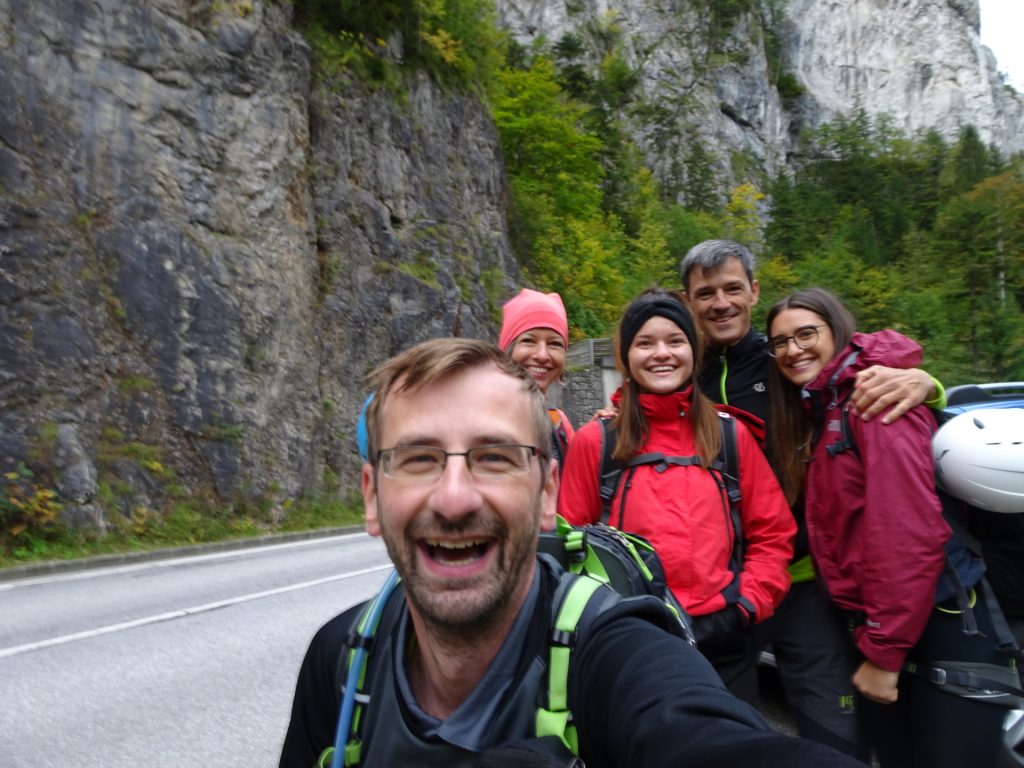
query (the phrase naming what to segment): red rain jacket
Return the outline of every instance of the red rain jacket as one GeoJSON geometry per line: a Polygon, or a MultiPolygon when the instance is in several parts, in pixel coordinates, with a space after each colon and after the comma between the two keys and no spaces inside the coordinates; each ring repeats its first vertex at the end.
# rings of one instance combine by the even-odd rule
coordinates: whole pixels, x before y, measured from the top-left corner
{"type": "MultiPolygon", "coordinates": [[[[721,591],[734,579],[727,566],[733,549],[734,531],[730,520],[728,500],[709,471],[697,466],[670,466],[661,474],[651,464],[637,467],[627,494],[622,529],[645,536],[654,546],[664,566],[668,584],[687,611],[698,617],[726,607],[721,591]]],[[[746,543],[739,593],[755,606],[756,622],[771,616],[790,584],[788,572],[796,526],[781,490],[759,446],[744,424],[736,423],[742,497],[741,518],[746,543]]],[[[558,502],[559,513],[571,522],[580,525],[598,521],[601,510],[598,477],[601,455],[601,425],[595,420],[577,430],[564,467],[558,502]]],[[[641,404],[648,422],[650,436],[638,453],[660,452],[666,455],[687,456],[697,453],[691,423],[679,415],[689,409],[691,388],[668,395],[641,394],[641,404]]],[[[619,512],[628,471],[624,470],[612,506],[611,524],[619,526],[619,512]]],[[[618,392],[612,401],[618,404],[618,392]]]]}
{"type": "Polygon", "coordinates": [[[856,449],[829,456],[827,448],[842,440],[842,412],[858,371],[875,364],[904,368],[918,367],[922,351],[916,343],[891,330],[872,334],[854,333],[851,345],[834,358],[806,388],[808,406],[821,430],[807,474],[806,516],[810,548],[820,578],[838,607],[863,613],[864,623],[855,630],[855,643],[866,658],[885,670],[899,671],[910,648],[916,644],[933,609],[936,587],[944,565],[944,543],[952,536],[935,493],[931,438],[936,426],[930,409],[921,405],[888,426],[878,418],[865,422],[851,414],[846,421],[856,449]],[[856,361],[848,360],[857,351],[856,361]]]}

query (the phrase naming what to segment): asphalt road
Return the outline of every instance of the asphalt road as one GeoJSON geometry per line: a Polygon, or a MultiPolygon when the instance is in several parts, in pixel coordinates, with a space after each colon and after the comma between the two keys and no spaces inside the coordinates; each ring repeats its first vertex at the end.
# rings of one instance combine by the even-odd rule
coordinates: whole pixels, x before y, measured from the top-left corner
{"type": "Polygon", "coordinates": [[[126,767],[241,766],[252,768],[275,766],[287,723],[296,673],[311,635],[321,624],[342,609],[375,593],[390,568],[382,543],[361,533],[338,537],[0,582],[0,763],[6,768],[126,767]]]}
{"type": "MultiPolygon", "coordinates": [[[[361,533],[290,543],[0,581],[0,764],[5,768],[89,768],[215,766],[275,767],[289,714],[296,673],[309,640],[319,626],[342,609],[374,594],[390,567],[382,543],[361,533]]],[[[763,686],[762,710],[778,730],[794,732],[780,694],[768,675],[763,686]]]]}

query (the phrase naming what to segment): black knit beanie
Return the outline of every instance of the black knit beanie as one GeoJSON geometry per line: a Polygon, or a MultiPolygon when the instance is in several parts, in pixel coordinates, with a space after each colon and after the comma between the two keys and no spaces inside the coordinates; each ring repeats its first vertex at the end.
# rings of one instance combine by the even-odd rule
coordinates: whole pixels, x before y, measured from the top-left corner
{"type": "Polygon", "coordinates": [[[667,318],[677,325],[686,334],[691,347],[696,347],[696,332],[692,317],[685,305],[671,295],[663,293],[653,293],[640,296],[627,307],[620,322],[619,332],[620,340],[620,352],[622,360],[628,360],[628,352],[634,338],[641,328],[651,317],[658,316],[667,318]]]}

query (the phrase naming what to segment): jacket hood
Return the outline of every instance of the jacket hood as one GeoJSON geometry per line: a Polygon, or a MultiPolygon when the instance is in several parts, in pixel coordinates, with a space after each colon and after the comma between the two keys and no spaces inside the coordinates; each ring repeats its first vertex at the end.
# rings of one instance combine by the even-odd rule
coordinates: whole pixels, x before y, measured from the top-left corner
{"type": "Polygon", "coordinates": [[[853,379],[858,372],[874,365],[881,365],[904,369],[920,367],[923,357],[922,348],[917,342],[891,329],[868,334],[856,332],[852,336],[851,343],[826,365],[815,379],[804,387],[808,390],[822,390],[832,387],[839,387],[853,379]]]}

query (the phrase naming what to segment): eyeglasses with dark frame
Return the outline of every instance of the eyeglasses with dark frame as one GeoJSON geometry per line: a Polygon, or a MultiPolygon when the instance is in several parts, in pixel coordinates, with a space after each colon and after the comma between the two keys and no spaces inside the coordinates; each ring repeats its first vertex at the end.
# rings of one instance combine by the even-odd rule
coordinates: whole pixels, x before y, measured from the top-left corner
{"type": "Polygon", "coordinates": [[[439,478],[443,473],[451,456],[465,456],[468,470],[473,477],[480,480],[486,480],[527,474],[530,469],[530,458],[538,453],[536,446],[513,444],[489,444],[474,447],[462,452],[452,452],[431,446],[398,446],[377,451],[377,460],[385,477],[408,480],[427,481],[439,478]]]}
{"type": "Polygon", "coordinates": [[[769,352],[772,357],[778,357],[786,353],[791,339],[801,351],[812,348],[817,344],[819,337],[819,328],[828,327],[827,323],[803,326],[790,336],[776,336],[769,339],[769,352]]]}

